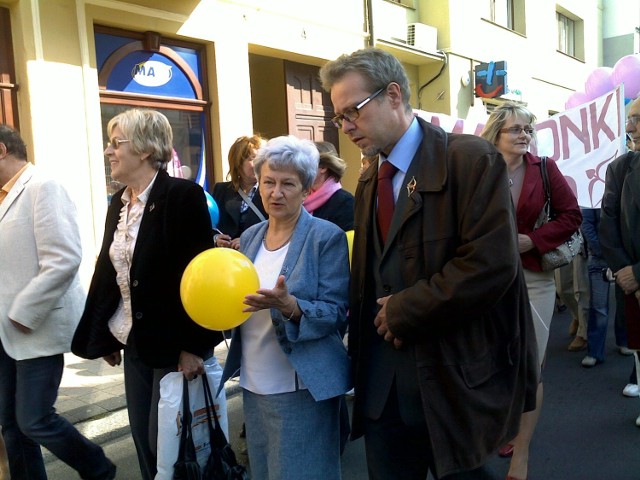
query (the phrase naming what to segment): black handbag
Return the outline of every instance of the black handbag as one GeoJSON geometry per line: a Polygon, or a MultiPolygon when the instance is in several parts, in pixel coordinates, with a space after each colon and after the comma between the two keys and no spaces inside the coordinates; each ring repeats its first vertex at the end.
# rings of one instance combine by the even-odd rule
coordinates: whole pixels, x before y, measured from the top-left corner
{"type": "Polygon", "coordinates": [[[195,449],[192,434],[192,417],[189,405],[188,381],[183,376],[183,397],[182,399],[183,405],[182,428],[180,441],[178,458],[174,465],[173,480],[202,480],[200,467],[197,461],[195,449]]]}
{"type": "MultiPolygon", "coordinates": [[[[571,237],[555,248],[543,254],[541,260],[542,271],[550,271],[570,263],[579,252],[583,243],[583,239],[579,229],[573,233],[571,237]]],[[[551,192],[549,179],[546,165],[547,157],[541,157],[541,172],[545,193],[545,203],[541,212],[534,226],[534,230],[549,222],[553,218],[553,214],[551,210],[551,192]]]]}
{"type": "Polygon", "coordinates": [[[205,403],[206,415],[210,438],[211,452],[203,469],[201,469],[197,461],[191,430],[192,417],[189,406],[188,380],[183,379],[183,421],[178,458],[174,466],[173,480],[250,480],[246,468],[238,463],[235,455],[222,430],[215,410],[212,393],[206,375],[202,375],[205,403]],[[212,423],[211,416],[214,420],[212,423]]]}
{"type": "Polygon", "coordinates": [[[203,471],[203,480],[248,480],[249,476],[244,466],[238,464],[235,454],[227,440],[214,409],[213,396],[206,375],[202,375],[206,409],[214,414],[207,415],[207,419],[210,435],[211,452],[203,471]],[[211,420],[211,416],[213,416],[215,426],[211,420]]]}

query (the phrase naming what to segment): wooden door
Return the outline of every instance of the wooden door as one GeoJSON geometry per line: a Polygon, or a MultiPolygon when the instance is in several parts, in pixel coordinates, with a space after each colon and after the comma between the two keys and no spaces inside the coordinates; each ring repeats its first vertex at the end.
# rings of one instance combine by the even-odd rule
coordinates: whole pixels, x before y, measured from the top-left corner
{"type": "Polygon", "coordinates": [[[10,13],[8,9],[0,7],[0,123],[6,124],[15,128],[19,129],[18,115],[17,110],[17,87],[15,77],[15,71],[13,49],[10,20],[10,13]]]}
{"type": "Polygon", "coordinates": [[[333,108],[329,94],[322,89],[318,75],[319,67],[287,61],[284,61],[286,86],[287,112],[289,134],[302,138],[314,141],[327,141],[332,143],[338,151],[338,129],[329,121],[333,116],[333,108]]]}

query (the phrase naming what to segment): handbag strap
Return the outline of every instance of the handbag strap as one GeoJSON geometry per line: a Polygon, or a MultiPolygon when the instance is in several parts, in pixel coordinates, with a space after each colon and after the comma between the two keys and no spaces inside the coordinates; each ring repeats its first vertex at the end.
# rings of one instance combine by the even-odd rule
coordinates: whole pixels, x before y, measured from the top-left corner
{"type": "Polygon", "coordinates": [[[179,449],[179,455],[178,459],[195,459],[195,447],[193,443],[192,432],[192,416],[190,408],[190,404],[188,386],[188,380],[183,375],[183,391],[182,404],[183,402],[182,428],[179,449]]]}
{"type": "Polygon", "coordinates": [[[547,157],[543,156],[541,159],[541,175],[543,183],[545,198],[545,203],[542,209],[546,211],[547,218],[548,217],[550,221],[552,219],[551,198],[551,191],[550,184],[547,167],[547,157]]]}
{"type": "Polygon", "coordinates": [[[244,189],[240,188],[239,187],[238,192],[245,202],[253,211],[261,221],[267,220],[266,219],[262,213],[256,206],[249,197],[243,190],[244,189]]]}
{"type": "Polygon", "coordinates": [[[547,168],[547,156],[542,156],[541,159],[541,173],[545,194],[546,200],[551,202],[551,192],[549,178],[547,168]]]}
{"type": "Polygon", "coordinates": [[[211,444],[216,446],[217,448],[221,448],[227,445],[228,441],[223,431],[219,422],[217,413],[214,405],[213,396],[205,373],[202,377],[204,391],[205,403],[205,407],[207,411],[207,421],[209,428],[211,444]],[[215,425],[212,424],[211,417],[212,415],[215,425]]]}

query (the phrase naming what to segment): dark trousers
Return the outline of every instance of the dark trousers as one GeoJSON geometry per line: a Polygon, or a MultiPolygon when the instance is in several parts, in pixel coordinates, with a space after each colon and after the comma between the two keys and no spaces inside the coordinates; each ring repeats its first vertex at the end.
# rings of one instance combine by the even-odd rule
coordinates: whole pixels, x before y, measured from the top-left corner
{"type": "Polygon", "coordinates": [[[470,471],[458,473],[443,477],[436,477],[433,454],[430,445],[428,432],[426,424],[418,425],[406,425],[400,414],[397,398],[397,393],[394,385],[391,390],[383,411],[379,419],[365,419],[364,428],[365,449],[369,476],[369,480],[425,480],[430,471],[436,480],[496,480],[500,478],[486,466],[470,471]]]}
{"type": "Polygon", "coordinates": [[[71,423],[57,414],[54,407],[64,367],[64,358],[62,354],[51,356],[17,361],[8,356],[0,342],[0,422],[8,455],[10,472],[12,480],[39,480],[47,478],[40,446],[44,446],[62,461],[78,472],[83,479],[101,478],[109,471],[110,463],[106,458],[101,447],[91,442],[79,433],[71,423]]]}
{"type": "Polygon", "coordinates": [[[142,477],[143,480],[153,480],[157,472],[157,445],[158,423],[158,409],[160,381],[166,374],[177,370],[177,366],[172,368],[156,369],[146,366],[139,357],[134,347],[126,346],[124,352],[124,379],[129,421],[132,436],[136,450],[142,477]]]}

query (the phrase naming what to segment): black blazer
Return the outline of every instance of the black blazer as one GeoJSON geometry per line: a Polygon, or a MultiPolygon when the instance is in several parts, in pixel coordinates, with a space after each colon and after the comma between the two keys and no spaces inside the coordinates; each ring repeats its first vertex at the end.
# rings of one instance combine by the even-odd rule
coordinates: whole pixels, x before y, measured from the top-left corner
{"type": "MultiPolygon", "coordinates": [[[[184,309],[180,297],[180,283],[184,269],[198,253],[213,247],[210,221],[205,196],[201,187],[192,181],[172,178],[164,171],[159,171],[149,197],[141,223],[130,270],[131,297],[133,324],[128,343],[134,342],[142,361],[151,368],[163,368],[177,365],[180,352],[184,350],[202,357],[222,340],[222,334],[201,327],[191,320],[184,309]]],[[[108,323],[122,298],[116,281],[116,273],[109,257],[109,250],[118,222],[122,205],[123,188],[114,195],[108,210],[103,241],[83,313],[72,343],[72,353],[84,358],[99,358],[119,350],[124,346],[109,332],[108,323]]]]}
{"type": "Polygon", "coordinates": [[[313,217],[324,219],[335,224],[346,232],[354,229],[354,196],[349,192],[343,189],[339,189],[327,201],[325,204],[318,208],[313,213],[313,217]]]}
{"type": "MultiPolygon", "coordinates": [[[[229,235],[232,239],[237,238],[249,227],[262,221],[250,207],[241,215],[240,210],[242,198],[234,188],[232,182],[220,182],[215,184],[212,195],[218,206],[220,218],[217,227],[222,233],[229,235]]],[[[263,215],[265,219],[269,216],[265,212],[259,190],[257,190],[252,200],[253,203],[263,215]]]]}

